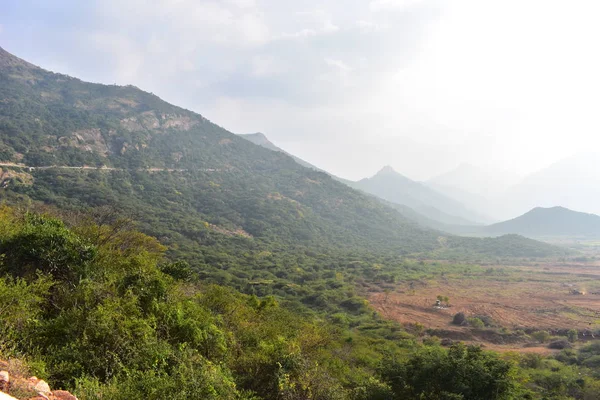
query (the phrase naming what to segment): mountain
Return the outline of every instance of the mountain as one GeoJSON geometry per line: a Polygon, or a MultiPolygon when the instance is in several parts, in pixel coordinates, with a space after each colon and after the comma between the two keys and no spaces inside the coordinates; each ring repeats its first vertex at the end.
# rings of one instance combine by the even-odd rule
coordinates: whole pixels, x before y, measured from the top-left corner
{"type": "Polygon", "coordinates": [[[485,216],[486,220],[485,222],[490,223],[495,222],[496,218],[495,214],[496,208],[492,205],[494,197],[487,197],[469,192],[457,187],[430,182],[425,182],[424,184],[434,190],[446,196],[459,202],[465,207],[473,212],[477,213],[478,215],[485,216]]]}
{"type": "Polygon", "coordinates": [[[481,229],[483,233],[492,235],[515,234],[531,237],[545,237],[600,238],[600,216],[591,214],[573,211],[563,207],[557,207],[547,208],[537,207],[523,215],[511,220],[491,225],[481,229]]]}
{"type": "Polygon", "coordinates": [[[351,247],[370,241],[372,245],[411,252],[434,248],[436,234],[420,229],[396,212],[333,180],[325,174],[302,167],[286,154],[266,150],[234,135],[197,114],[166,103],[155,96],[131,86],[124,87],[86,83],[74,78],[45,71],[1,51],[0,96],[5,104],[0,110],[0,157],[5,161],[39,168],[19,173],[31,175],[32,186],[12,184],[8,189],[52,204],[98,206],[112,204],[127,205],[131,210],[142,213],[150,229],[160,237],[173,237],[175,232],[193,239],[217,232],[231,232],[265,241],[351,247]],[[65,169],[85,166],[90,169],[65,169]],[[44,168],[57,165],[64,168],[44,168]]]}
{"type": "MultiPolygon", "coordinates": [[[[468,208],[481,215],[489,216],[497,221],[505,218],[505,214],[500,209],[505,205],[501,202],[495,201],[503,195],[509,187],[519,182],[521,178],[515,174],[509,172],[475,166],[464,162],[457,167],[445,173],[427,180],[425,184],[437,191],[460,202],[468,208]]],[[[486,222],[490,223],[495,221],[489,220],[486,222]]]]}
{"type": "Polygon", "coordinates": [[[561,206],[590,213],[600,214],[600,155],[596,153],[582,153],[564,159],[553,164],[524,178],[521,182],[509,188],[498,200],[498,209],[504,211],[504,217],[519,215],[535,207],[546,207],[561,206]]]}
{"type": "MultiPolygon", "coordinates": [[[[425,207],[423,208],[429,216],[426,216],[403,204],[400,204],[389,201],[375,195],[371,194],[375,199],[398,211],[401,215],[423,227],[429,228],[451,233],[457,232],[460,233],[464,230],[460,229],[461,224],[472,224],[472,222],[445,214],[432,207],[425,207]]],[[[253,143],[273,151],[281,152],[288,155],[301,165],[308,168],[326,173],[336,180],[356,189],[361,190],[360,186],[356,182],[337,177],[289,153],[273,144],[263,133],[256,133],[254,134],[242,134],[238,135],[253,143]]]]}
{"type": "Polygon", "coordinates": [[[428,180],[425,184],[430,184],[434,186],[452,188],[458,192],[468,193],[479,198],[488,198],[493,197],[505,191],[506,189],[520,180],[519,176],[506,171],[502,171],[476,166],[468,163],[464,163],[451,170],[428,180]]]}
{"type": "MultiPolygon", "coordinates": [[[[440,232],[423,228],[386,205],[333,179],[324,173],[303,167],[286,154],[265,149],[235,135],[198,114],[167,103],[156,96],[132,86],[91,84],[65,75],[49,72],[25,62],[0,49],[0,160],[3,165],[0,199],[20,204],[36,201],[75,211],[101,207],[110,207],[133,216],[144,232],[156,237],[213,279],[233,281],[246,286],[247,281],[228,272],[226,266],[234,262],[252,268],[248,254],[274,253],[282,260],[298,252],[319,253],[358,252],[404,254],[429,252],[458,247],[465,256],[487,252],[476,239],[454,238],[441,245],[440,232]]],[[[251,273],[267,282],[288,281],[264,268],[251,273]]],[[[524,239],[522,252],[515,246],[506,249],[509,256],[529,256],[531,247],[524,239]]],[[[563,251],[540,244],[536,254],[555,254],[563,251]]],[[[502,250],[502,241],[493,242],[502,250]]]]}
{"type": "Polygon", "coordinates": [[[444,224],[463,225],[474,225],[488,221],[486,217],[473,213],[457,201],[442,194],[422,183],[414,181],[398,173],[391,166],[386,166],[371,178],[366,178],[356,182],[352,186],[394,203],[405,205],[426,217],[444,224]]]}

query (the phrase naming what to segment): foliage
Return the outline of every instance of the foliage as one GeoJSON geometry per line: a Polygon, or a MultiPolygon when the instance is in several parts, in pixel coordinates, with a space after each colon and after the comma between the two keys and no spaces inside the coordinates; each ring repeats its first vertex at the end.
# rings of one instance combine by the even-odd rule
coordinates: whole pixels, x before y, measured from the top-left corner
{"type": "Polygon", "coordinates": [[[476,347],[457,344],[446,350],[437,346],[421,349],[411,356],[407,362],[399,362],[395,360],[386,360],[381,369],[381,375],[384,381],[389,384],[398,399],[411,398],[444,399],[511,399],[521,392],[516,375],[516,367],[509,362],[502,360],[492,353],[487,353],[476,347]]]}
{"type": "MultiPolygon", "coordinates": [[[[234,399],[307,399],[480,398],[516,398],[526,392],[514,364],[477,348],[458,345],[448,350],[439,347],[434,339],[423,348],[397,326],[372,313],[367,304],[356,295],[339,303],[340,310],[327,322],[327,314],[318,314],[296,303],[269,296],[244,295],[230,288],[200,282],[183,262],[164,260],[164,249],[156,240],[135,231],[126,223],[116,221],[98,226],[89,219],[72,216],[69,225],[55,217],[4,209],[0,226],[0,245],[5,275],[0,281],[0,319],[4,351],[34,361],[41,376],[54,386],[74,390],[81,399],[159,399],[163,398],[234,399]],[[24,237],[36,238],[36,258],[24,237]],[[16,267],[21,261],[27,266],[26,275],[16,267]]],[[[556,385],[535,371],[536,384],[541,388],[556,385]]]]}
{"type": "Polygon", "coordinates": [[[550,335],[548,331],[542,330],[540,331],[538,331],[531,333],[531,337],[532,337],[541,343],[546,343],[549,339],[551,335],[550,335]]]}
{"type": "Polygon", "coordinates": [[[55,217],[15,211],[5,208],[0,226],[0,245],[5,276],[0,281],[0,317],[3,351],[42,363],[43,376],[54,386],[74,389],[82,398],[139,399],[183,398],[346,399],[386,392],[386,385],[374,377],[374,370],[384,351],[399,353],[398,339],[410,337],[391,324],[374,318],[371,312],[361,312],[364,301],[358,307],[347,305],[372,327],[369,332],[333,325],[303,308],[283,307],[276,298],[243,295],[229,288],[199,283],[184,263],[164,261],[164,249],[156,240],[128,229],[127,224],[96,225],[85,219],[71,227],[55,217]],[[21,262],[26,268],[22,270],[17,267],[21,262]]]}

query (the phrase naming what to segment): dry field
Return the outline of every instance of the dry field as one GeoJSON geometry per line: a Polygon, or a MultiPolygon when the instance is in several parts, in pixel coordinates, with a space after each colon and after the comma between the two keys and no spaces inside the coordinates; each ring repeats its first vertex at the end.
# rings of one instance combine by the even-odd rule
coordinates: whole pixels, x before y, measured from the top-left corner
{"type": "Polygon", "coordinates": [[[590,330],[600,329],[600,265],[570,264],[557,265],[497,267],[490,271],[483,271],[465,276],[454,274],[425,279],[402,282],[387,292],[374,291],[369,294],[370,303],[384,316],[407,325],[418,323],[423,325],[425,329],[435,329],[437,336],[469,342],[479,342],[490,348],[501,350],[547,351],[544,346],[533,346],[520,340],[493,335],[487,330],[456,326],[451,323],[453,316],[462,311],[467,317],[484,316],[489,317],[497,328],[505,328],[511,331],[522,330],[530,332],[534,330],[546,330],[552,332],[574,328],[582,332],[579,339],[588,340],[590,330]],[[450,307],[437,309],[434,305],[437,295],[448,296],[450,307]],[[586,294],[572,294],[579,291],[586,294]]]}

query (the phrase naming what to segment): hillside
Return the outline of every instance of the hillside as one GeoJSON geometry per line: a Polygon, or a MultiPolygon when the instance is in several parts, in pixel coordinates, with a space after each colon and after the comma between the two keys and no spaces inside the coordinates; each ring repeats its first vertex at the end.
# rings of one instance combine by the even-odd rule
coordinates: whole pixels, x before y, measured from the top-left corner
{"type": "Polygon", "coordinates": [[[511,220],[491,225],[480,229],[483,233],[491,235],[518,234],[530,237],[558,237],[587,238],[600,238],[600,216],[591,214],[573,211],[563,207],[557,207],[547,208],[537,207],[523,215],[511,220]]]}
{"type": "Polygon", "coordinates": [[[404,176],[387,166],[372,177],[363,179],[351,185],[354,187],[377,196],[391,202],[408,206],[417,212],[431,219],[445,224],[462,225],[472,225],[485,222],[486,218],[470,211],[457,201],[438,192],[419,182],[414,181],[404,176]]]}
{"type": "MultiPolygon", "coordinates": [[[[241,262],[249,249],[257,253],[276,250],[278,257],[284,258],[282,250],[289,246],[312,252],[358,251],[400,254],[431,252],[440,248],[439,232],[422,228],[396,211],[320,172],[302,167],[286,154],[267,150],[229,132],[197,114],[166,103],[156,96],[131,86],[124,87],[87,83],[64,75],[52,73],[27,63],[0,49],[0,97],[4,105],[0,109],[0,161],[24,166],[4,167],[1,197],[22,204],[30,199],[70,210],[109,206],[134,217],[145,232],[153,235],[199,267],[205,268],[207,275],[230,281],[233,277],[219,267],[233,258],[241,262]]],[[[463,239],[462,243],[474,253],[480,253],[477,242],[463,239]]],[[[524,247],[525,252],[508,250],[506,256],[527,256],[528,247],[524,247]]],[[[266,270],[257,274],[269,279],[277,278],[266,270]]]]}
{"type": "Polygon", "coordinates": [[[373,240],[404,251],[429,250],[434,243],[434,234],[415,228],[402,216],[320,173],[303,168],[286,155],[266,150],[234,135],[198,115],[161,101],[158,97],[135,88],[92,84],[62,75],[50,73],[20,61],[3,51],[0,96],[7,105],[0,110],[1,160],[33,166],[105,166],[109,169],[92,170],[85,174],[78,171],[51,169],[32,171],[34,185],[9,186],[13,190],[53,204],[76,203],[97,206],[117,203],[163,220],[192,236],[204,235],[211,231],[245,232],[242,236],[316,245],[325,241],[332,245],[359,245],[367,235],[373,240]],[[140,210],[139,201],[145,202],[140,210]]]}

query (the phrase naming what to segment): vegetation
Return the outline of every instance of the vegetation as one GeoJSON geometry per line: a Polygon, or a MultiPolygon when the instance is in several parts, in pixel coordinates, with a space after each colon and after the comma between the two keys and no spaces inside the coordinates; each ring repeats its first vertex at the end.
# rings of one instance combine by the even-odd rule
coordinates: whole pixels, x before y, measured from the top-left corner
{"type": "MultiPolygon", "coordinates": [[[[163,256],[164,248],[155,239],[129,229],[127,224],[98,225],[87,221],[69,227],[56,218],[2,208],[0,218],[0,250],[2,257],[0,285],[2,344],[4,355],[22,356],[34,362],[39,374],[51,380],[54,385],[74,389],[83,398],[214,398],[315,399],[374,398],[382,393],[401,398],[407,390],[420,391],[413,381],[399,384],[391,371],[405,365],[417,368],[424,353],[411,354],[416,345],[414,339],[393,324],[378,319],[363,304],[350,302],[345,306],[355,311],[335,314],[330,322],[304,308],[288,308],[273,297],[248,296],[220,286],[201,284],[184,263],[167,261],[163,256]],[[395,363],[387,363],[383,354],[393,355],[395,363]]],[[[483,366],[490,362],[505,366],[495,379],[508,381],[512,366],[492,355],[480,353],[483,366]]],[[[511,393],[517,386],[507,381],[497,393],[511,393]]],[[[462,390],[457,386],[444,389],[450,393],[462,390]]],[[[438,348],[436,352],[447,355],[445,350],[438,348]]],[[[429,375],[424,369],[422,380],[429,375]]]]}
{"type": "MultiPolygon", "coordinates": [[[[68,224],[54,217],[18,211],[5,207],[0,210],[0,252],[2,256],[0,286],[0,355],[25,358],[38,375],[50,380],[54,386],[74,390],[81,399],[138,399],[187,398],[210,399],[396,399],[413,398],[450,399],[512,399],[536,395],[526,383],[528,375],[549,387],[543,367],[529,372],[515,360],[458,344],[447,350],[431,339],[425,346],[396,325],[379,318],[359,298],[346,304],[347,310],[332,314],[318,313],[269,296],[261,298],[243,294],[221,286],[203,283],[184,262],[172,262],[164,257],[165,248],[155,239],[132,230],[126,220],[99,225],[86,217],[68,224]]],[[[585,380],[595,384],[591,376],[585,380]]]]}

